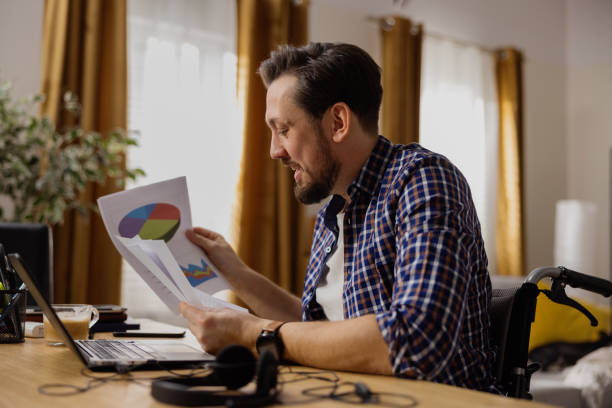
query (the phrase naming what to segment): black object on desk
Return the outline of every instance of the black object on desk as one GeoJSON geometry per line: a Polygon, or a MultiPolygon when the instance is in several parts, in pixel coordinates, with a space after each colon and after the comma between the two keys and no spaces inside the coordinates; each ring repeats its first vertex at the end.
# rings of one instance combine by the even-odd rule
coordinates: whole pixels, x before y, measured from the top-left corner
{"type": "Polygon", "coordinates": [[[126,308],[117,305],[107,304],[97,304],[99,305],[94,305],[99,312],[100,318],[92,328],[90,334],[98,332],[123,332],[127,330],[137,330],[141,328],[139,323],[126,322],[127,317],[126,308]]]}
{"type": "Polygon", "coordinates": [[[113,335],[115,337],[136,337],[157,338],[181,338],[185,336],[185,331],[179,332],[154,332],[132,331],[127,331],[123,332],[114,332],[113,335]]]}
{"type": "MultiPolygon", "coordinates": [[[[2,222],[0,225],[0,241],[4,246],[6,253],[19,253],[31,271],[36,284],[51,303],[53,302],[52,245],[52,236],[50,228],[46,224],[26,223],[6,223],[2,222]]],[[[27,305],[32,306],[37,305],[28,294],[27,305]]],[[[20,282],[9,289],[16,289],[20,282]]]]}
{"type": "Polygon", "coordinates": [[[102,332],[123,332],[127,330],[140,330],[140,324],[138,323],[114,322],[110,321],[97,321],[91,329],[91,333],[102,332]]]}

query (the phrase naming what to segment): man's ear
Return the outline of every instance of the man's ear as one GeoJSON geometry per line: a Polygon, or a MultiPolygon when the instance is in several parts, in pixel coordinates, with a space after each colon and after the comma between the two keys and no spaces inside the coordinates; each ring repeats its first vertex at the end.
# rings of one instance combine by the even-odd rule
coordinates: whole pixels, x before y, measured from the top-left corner
{"type": "Polygon", "coordinates": [[[342,102],[338,102],[330,107],[330,111],[332,135],[332,141],[338,143],[343,142],[350,132],[352,112],[346,103],[342,102]]]}

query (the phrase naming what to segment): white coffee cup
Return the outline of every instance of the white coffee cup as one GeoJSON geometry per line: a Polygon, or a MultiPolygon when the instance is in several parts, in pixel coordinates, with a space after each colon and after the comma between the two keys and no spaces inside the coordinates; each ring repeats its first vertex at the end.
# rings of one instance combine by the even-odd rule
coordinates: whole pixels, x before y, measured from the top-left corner
{"type": "MultiPolygon", "coordinates": [[[[74,339],[87,339],[89,335],[89,330],[99,319],[99,313],[97,309],[91,305],[85,304],[53,304],[52,307],[60,320],[74,339]]],[[[58,334],[55,329],[50,323],[46,316],[44,316],[44,335],[49,345],[62,345],[63,341],[58,334]]]]}

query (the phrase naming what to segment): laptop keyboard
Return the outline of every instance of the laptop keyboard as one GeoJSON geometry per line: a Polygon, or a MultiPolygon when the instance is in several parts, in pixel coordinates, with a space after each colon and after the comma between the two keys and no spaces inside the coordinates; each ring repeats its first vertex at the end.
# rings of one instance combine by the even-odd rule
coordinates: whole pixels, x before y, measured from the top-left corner
{"type": "Polygon", "coordinates": [[[133,360],[146,360],[154,358],[151,354],[143,350],[134,344],[115,340],[96,340],[94,341],[79,341],[78,344],[90,354],[100,359],[111,360],[122,360],[126,359],[133,360]]]}

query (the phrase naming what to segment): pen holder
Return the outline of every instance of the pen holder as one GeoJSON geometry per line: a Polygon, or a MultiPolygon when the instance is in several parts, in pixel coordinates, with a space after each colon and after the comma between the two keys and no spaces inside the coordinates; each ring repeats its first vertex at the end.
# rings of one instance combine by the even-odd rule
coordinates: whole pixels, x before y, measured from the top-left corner
{"type": "Polygon", "coordinates": [[[0,290],[0,343],[15,343],[24,341],[26,314],[26,290],[0,290]]]}

